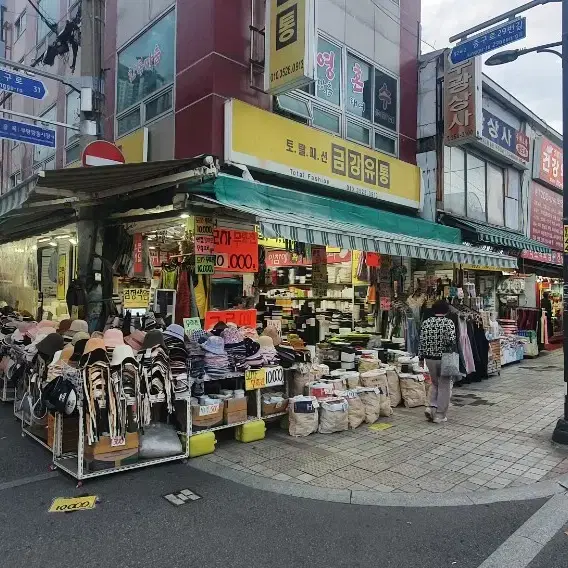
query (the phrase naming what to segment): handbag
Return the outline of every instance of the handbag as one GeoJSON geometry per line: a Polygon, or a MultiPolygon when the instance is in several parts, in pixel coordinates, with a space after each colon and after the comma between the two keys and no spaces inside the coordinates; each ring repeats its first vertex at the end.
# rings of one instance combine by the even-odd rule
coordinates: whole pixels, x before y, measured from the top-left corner
{"type": "Polygon", "coordinates": [[[456,376],[460,374],[459,365],[459,354],[455,352],[448,353],[443,353],[441,360],[441,371],[440,373],[442,377],[449,377],[456,376]]]}

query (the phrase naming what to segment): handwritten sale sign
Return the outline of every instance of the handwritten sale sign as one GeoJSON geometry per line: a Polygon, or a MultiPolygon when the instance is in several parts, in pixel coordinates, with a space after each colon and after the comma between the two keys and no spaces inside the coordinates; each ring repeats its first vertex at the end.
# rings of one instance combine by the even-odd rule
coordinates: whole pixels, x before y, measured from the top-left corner
{"type": "Polygon", "coordinates": [[[254,231],[244,231],[222,228],[217,228],[214,232],[214,248],[216,271],[221,272],[246,272],[253,273],[258,271],[258,234],[254,231]]]}
{"type": "Polygon", "coordinates": [[[256,328],[257,309],[248,309],[246,310],[236,310],[210,311],[206,312],[205,323],[204,329],[208,330],[212,329],[218,322],[233,323],[240,327],[243,326],[256,328]]]}

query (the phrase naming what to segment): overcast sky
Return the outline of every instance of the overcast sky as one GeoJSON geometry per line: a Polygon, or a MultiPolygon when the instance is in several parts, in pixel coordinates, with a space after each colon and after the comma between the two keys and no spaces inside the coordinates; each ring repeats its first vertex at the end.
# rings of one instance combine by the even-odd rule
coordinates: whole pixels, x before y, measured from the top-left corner
{"type": "MultiPolygon", "coordinates": [[[[515,62],[500,66],[492,67],[484,66],[484,72],[512,94],[541,118],[548,122],[555,129],[562,132],[561,85],[561,59],[552,54],[542,53],[533,53],[521,57],[515,62]]],[[[524,4],[526,0],[422,0],[422,39],[430,45],[422,44],[422,53],[442,48],[449,46],[449,37],[497,15],[524,4]]],[[[527,18],[527,39],[509,45],[508,49],[535,46],[561,40],[561,3],[554,3],[535,7],[524,14],[527,18]]],[[[490,57],[491,52],[483,58],[490,57]]]]}

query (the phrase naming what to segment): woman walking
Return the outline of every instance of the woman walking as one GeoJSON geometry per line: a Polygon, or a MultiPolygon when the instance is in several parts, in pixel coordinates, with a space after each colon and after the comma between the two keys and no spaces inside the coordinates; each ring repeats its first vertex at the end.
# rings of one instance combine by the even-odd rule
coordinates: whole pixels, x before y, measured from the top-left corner
{"type": "Polygon", "coordinates": [[[425,360],[432,382],[431,394],[429,404],[425,411],[427,419],[437,424],[447,422],[446,416],[450,401],[453,376],[441,373],[445,371],[442,367],[442,359],[444,354],[454,353],[456,349],[456,331],[454,323],[447,317],[449,306],[445,301],[441,300],[434,303],[433,307],[434,315],[424,321],[421,327],[419,346],[419,356],[421,360],[425,360]]]}

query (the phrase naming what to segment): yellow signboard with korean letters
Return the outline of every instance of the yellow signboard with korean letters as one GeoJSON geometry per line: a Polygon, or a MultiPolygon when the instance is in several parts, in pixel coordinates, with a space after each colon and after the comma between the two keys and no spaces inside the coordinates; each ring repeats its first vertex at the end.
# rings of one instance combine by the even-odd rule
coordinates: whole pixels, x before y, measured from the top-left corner
{"type": "Polygon", "coordinates": [[[225,155],[228,160],[255,168],[291,177],[295,179],[345,191],[364,196],[415,208],[420,207],[420,172],[418,167],[367,148],[252,106],[237,100],[225,102],[225,155]]]}
{"type": "Polygon", "coordinates": [[[307,84],[315,80],[315,0],[266,0],[265,38],[265,52],[266,56],[265,71],[265,90],[271,94],[275,94],[289,91],[307,84]]]}

